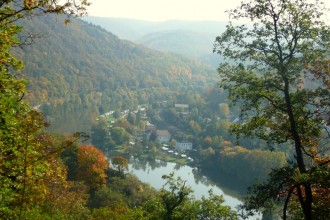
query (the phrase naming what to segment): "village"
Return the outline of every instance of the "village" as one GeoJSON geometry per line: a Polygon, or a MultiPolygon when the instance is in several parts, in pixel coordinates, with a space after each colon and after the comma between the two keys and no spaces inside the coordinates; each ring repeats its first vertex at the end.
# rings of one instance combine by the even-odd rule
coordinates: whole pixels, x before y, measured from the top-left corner
{"type": "MultiPolygon", "coordinates": [[[[123,154],[132,156],[156,159],[171,162],[175,162],[181,164],[193,164],[194,160],[194,156],[196,156],[196,150],[193,145],[193,140],[192,135],[187,134],[189,131],[184,131],[175,126],[163,123],[160,128],[150,122],[150,118],[147,113],[149,107],[146,105],[139,105],[137,109],[133,111],[127,110],[123,110],[119,114],[114,111],[112,111],[102,114],[99,119],[109,121],[108,126],[110,129],[109,136],[111,136],[111,128],[113,128],[119,120],[126,120],[132,127],[129,137],[126,142],[123,143],[119,146],[114,147],[114,153],[123,154]]],[[[183,119],[187,119],[191,113],[188,104],[174,104],[175,112],[183,119]]],[[[166,110],[160,109],[156,111],[162,121],[165,121],[163,112],[166,110]]]]}

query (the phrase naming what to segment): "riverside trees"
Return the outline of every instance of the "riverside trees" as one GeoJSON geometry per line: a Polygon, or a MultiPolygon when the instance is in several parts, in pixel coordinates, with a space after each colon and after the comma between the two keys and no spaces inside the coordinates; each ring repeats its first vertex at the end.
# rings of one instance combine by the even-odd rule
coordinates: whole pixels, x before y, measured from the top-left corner
{"type": "Polygon", "coordinates": [[[235,26],[231,23],[227,26],[227,30],[220,36],[216,38],[214,51],[227,58],[235,61],[236,65],[225,63],[221,64],[218,71],[222,81],[221,86],[229,91],[229,98],[241,107],[241,117],[246,121],[241,124],[236,124],[232,129],[238,136],[242,135],[253,136],[266,140],[270,143],[292,143],[292,150],[291,165],[274,171],[270,175],[269,181],[252,187],[251,192],[256,193],[247,198],[246,208],[250,210],[264,208],[280,201],[284,202],[282,217],[286,219],[289,205],[297,202],[299,208],[294,209],[296,215],[302,215],[304,219],[326,218],[317,206],[319,197],[315,195],[319,188],[328,192],[329,186],[329,140],[329,122],[330,92],[326,84],[329,80],[329,40],[330,34],[329,27],[322,21],[323,9],[324,5],[319,1],[283,0],[255,0],[242,3],[241,7],[230,11],[231,19],[249,19],[253,23],[251,27],[245,25],[235,26]]]}

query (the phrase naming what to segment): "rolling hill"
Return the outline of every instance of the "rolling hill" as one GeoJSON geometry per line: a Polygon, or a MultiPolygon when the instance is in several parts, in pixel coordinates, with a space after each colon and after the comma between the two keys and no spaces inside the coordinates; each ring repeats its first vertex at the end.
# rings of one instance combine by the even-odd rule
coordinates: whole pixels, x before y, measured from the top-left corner
{"type": "Polygon", "coordinates": [[[31,44],[15,50],[16,55],[25,62],[25,68],[22,72],[29,81],[27,98],[31,103],[44,111],[45,115],[51,117],[55,130],[60,124],[63,130],[76,130],[78,125],[64,125],[68,123],[67,119],[63,121],[64,115],[68,115],[73,122],[76,116],[81,121],[81,116],[77,112],[87,112],[94,115],[104,111],[133,108],[140,104],[151,103],[166,100],[184,92],[191,91],[198,93],[216,82],[216,70],[196,59],[190,59],[171,53],[162,53],[122,39],[97,26],[75,19],[68,25],[63,25],[64,17],[45,16],[23,21],[23,25],[25,32],[36,34],[41,37],[37,39],[31,44]]]}

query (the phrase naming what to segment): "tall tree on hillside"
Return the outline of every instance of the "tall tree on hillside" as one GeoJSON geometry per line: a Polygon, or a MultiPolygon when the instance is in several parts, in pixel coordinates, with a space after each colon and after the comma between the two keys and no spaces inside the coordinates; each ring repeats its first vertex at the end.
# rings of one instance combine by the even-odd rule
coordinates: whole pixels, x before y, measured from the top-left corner
{"type": "Polygon", "coordinates": [[[43,193],[35,190],[41,180],[50,168],[45,156],[45,146],[40,143],[44,140],[36,138],[36,133],[40,131],[44,125],[41,114],[32,109],[23,99],[25,91],[26,81],[16,73],[23,66],[21,62],[15,58],[11,52],[12,47],[30,42],[31,36],[26,37],[22,36],[21,42],[17,36],[23,29],[14,22],[27,16],[38,15],[45,13],[49,13],[66,14],[70,16],[81,15],[85,13],[85,8],[89,3],[85,0],[76,1],[72,0],[61,1],[57,0],[41,0],[37,1],[17,0],[0,1],[0,196],[0,219],[19,219],[24,218],[24,212],[33,208],[35,197],[42,197],[43,193]]]}
{"type": "Polygon", "coordinates": [[[221,80],[221,87],[229,90],[229,98],[235,103],[239,103],[242,111],[241,116],[245,122],[234,126],[232,130],[238,135],[256,136],[269,142],[281,143],[288,142],[292,143],[292,157],[293,165],[272,172],[268,183],[260,184],[252,187],[253,194],[247,199],[246,207],[251,210],[262,208],[279,201],[284,201],[283,219],[287,219],[287,212],[289,205],[297,201],[300,208],[300,213],[304,219],[326,218],[318,210],[315,193],[319,189],[327,189],[329,185],[329,156],[325,154],[329,149],[329,118],[328,114],[330,106],[330,91],[325,85],[329,77],[329,64],[325,61],[329,60],[330,33],[329,28],[322,20],[324,6],[321,1],[293,0],[253,0],[243,2],[239,8],[230,11],[231,19],[250,19],[253,25],[245,25],[235,26],[231,23],[227,26],[227,30],[220,36],[216,38],[214,51],[235,62],[234,66],[227,63],[221,64],[218,70],[221,80]],[[326,70],[324,74],[318,70],[326,70]]]}

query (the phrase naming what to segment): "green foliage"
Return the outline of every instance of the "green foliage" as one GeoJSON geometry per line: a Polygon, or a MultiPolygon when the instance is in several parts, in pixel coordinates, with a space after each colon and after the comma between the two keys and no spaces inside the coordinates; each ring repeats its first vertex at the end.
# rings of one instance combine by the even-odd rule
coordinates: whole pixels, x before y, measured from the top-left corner
{"type": "Polygon", "coordinates": [[[254,183],[257,179],[261,180],[265,180],[270,172],[274,169],[281,167],[286,165],[286,158],[284,152],[273,152],[265,150],[249,150],[245,148],[238,146],[233,147],[226,147],[221,150],[219,155],[217,158],[217,163],[215,166],[219,170],[218,175],[224,175],[229,176],[242,184],[240,185],[248,186],[254,183]]]}
{"type": "Polygon", "coordinates": [[[113,141],[114,141],[116,145],[120,145],[124,144],[128,142],[130,137],[129,133],[123,128],[121,127],[114,127],[110,129],[111,137],[113,141]]]}
{"type": "Polygon", "coordinates": [[[126,205],[131,208],[139,206],[141,206],[146,202],[154,197],[158,195],[158,192],[148,184],[144,183],[143,183],[136,177],[132,175],[128,174],[123,179],[122,176],[115,176],[109,179],[109,188],[115,192],[120,193],[124,199],[126,205]]]}
{"type": "Polygon", "coordinates": [[[167,180],[166,184],[165,184],[160,193],[160,197],[162,202],[165,209],[164,212],[164,216],[163,218],[168,220],[171,219],[182,218],[182,212],[181,214],[177,213],[177,211],[183,204],[189,200],[189,199],[188,195],[193,191],[188,187],[186,186],[186,182],[184,181],[179,177],[176,179],[174,179],[174,173],[169,174],[171,175],[164,175],[162,178],[167,180]],[[164,188],[168,187],[169,192],[164,188]],[[176,217],[179,215],[181,217],[176,217]]]}
{"type": "Polygon", "coordinates": [[[121,191],[115,191],[110,188],[103,188],[105,189],[101,189],[96,192],[92,199],[91,206],[94,208],[99,208],[103,207],[110,208],[115,208],[121,206],[126,207],[128,202],[125,197],[124,193],[121,191]]]}
{"type": "Polygon", "coordinates": [[[188,219],[228,219],[233,220],[238,219],[237,213],[230,208],[229,206],[225,206],[221,204],[225,201],[224,200],[222,195],[216,195],[211,191],[209,191],[209,198],[202,197],[202,199],[200,200],[193,201],[191,205],[193,207],[187,210],[189,214],[184,218],[188,219]]]}
{"type": "Polygon", "coordinates": [[[91,131],[92,135],[91,140],[93,145],[97,147],[105,152],[109,149],[109,146],[111,142],[110,138],[108,125],[106,121],[104,120],[99,120],[97,124],[96,122],[92,127],[91,131]]]}
{"type": "Polygon", "coordinates": [[[26,82],[22,77],[14,72],[22,68],[22,64],[12,53],[12,48],[19,45],[29,42],[29,38],[24,37],[20,40],[16,35],[23,30],[15,22],[33,14],[33,12],[40,13],[51,13],[66,14],[69,16],[82,15],[85,11],[85,7],[89,4],[86,0],[74,2],[70,0],[60,2],[58,1],[13,1],[9,0],[0,2],[0,110],[0,184],[0,217],[4,219],[28,218],[29,214],[28,210],[37,209],[38,204],[43,202],[47,190],[47,185],[45,181],[46,175],[51,175],[55,172],[52,168],[52,149],[44,145],[45,141],[37,135],[44,126],[42,115],[31,108],[28,103],[23,100],[26,82]]]}
{"type": "Polygon", "coordinates": [[[237,214],[233,211],[227,206],[223,206],[222,203],[224,202],[223,197],[213,194],[211,190],[209,193],[209,198],[203,198],[199,200],[194,199],[191,195],[192,191],[186,184],[186,182],[179,177],[174,179],[174,173],[170,173],[172,174],[162,176],[167,181],[161,190],[158,198],[155,198],[144,205],[143,209],[151,215],[148,219],[218,219],[229,219],[233,220],[238,219],[237,214]]]}

